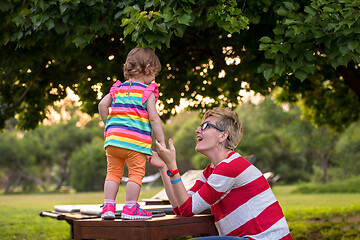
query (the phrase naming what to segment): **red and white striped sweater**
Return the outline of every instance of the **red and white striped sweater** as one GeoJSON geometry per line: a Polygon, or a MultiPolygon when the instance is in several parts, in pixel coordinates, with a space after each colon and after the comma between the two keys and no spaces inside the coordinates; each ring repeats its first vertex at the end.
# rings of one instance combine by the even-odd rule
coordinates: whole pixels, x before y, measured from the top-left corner
{"type": "Polygon", "coordinates": [[[228,158],[219,163],[215,168],[213,164],[208,165],[194,185],[189,191],[189,199],[182,205],[178,209],[182,216],[191,216],[199,213],[211,207],[211,210],[215,218],[215,223],[219,231],[220,235],[237,236],[246,237],[257,240],[292,240],[288,226],[280,206],[262,173],[254,166],[237,153],[233,152],[229,154],[228,158]]]}

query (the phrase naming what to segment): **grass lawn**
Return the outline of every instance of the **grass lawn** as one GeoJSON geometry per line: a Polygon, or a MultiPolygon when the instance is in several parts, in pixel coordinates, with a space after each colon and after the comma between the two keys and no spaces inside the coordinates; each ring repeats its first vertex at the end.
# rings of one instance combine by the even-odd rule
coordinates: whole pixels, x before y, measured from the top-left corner
{"type": "MultiPolygon", "coordinates": [[[[335,240],[339,239],[355,239],[360,240],[360,194],[304,194],[292,193],[295,187],[291,186],[275,186],[273,190],[283,209],[294,239],[314,240],[323,239],[335,240]]],[[[103,200],[103,192],[96,192],[94,193],[46,194],[22,194],[0,195],[0,239],[4,240],[11,239],[70,239],[70,229],[69,224],[64,221],[59,221],[46,217],[40,217],[38,213],[44,210],[52,210],[55,205],[88,204],[101,204],[103,200]]],[[[154,187],[150,190],[142,190],[140,199],[149,198],[162,189],[162,187],[154,187]]],[[[119,203],[124,201],[124,194],[125,190],[122,185],[117,199],[119,203]]]]}
{"type": "Polygon", "coordinates": [[[294,240],[326,240],[360,240],[360,194],[358,193],[351,194],[351,193],[342,194],[338,193],[334,194],[309,194],[291,193],[297,187],[293,186],[275,186],[273,190],[282,208],[287,219],[290,230],[294,240]]]}
{"type": "MultiPolygon", "coordinates": [[[[61,193],[39,194],[20,194],[0,195],[0,240],[29,239],[40,239],[49,240],[70,239],[70,225],[65,221],[58,221],[54,219],[46,217],[40,217],[38,212],[46,210],[53,210],[55,205],[91,204],[103,204],[103,192],[92,192],[90,193],[73,193],[67,194],[61,193]]],[[[162,189],[162,187],[154,187],[149,190],[142,190],[141,192],[140,199],[150,198],[162,189]]],[[[125,187],[121,186],[116,200],[120,203],[125,201],[125,187]]]]}

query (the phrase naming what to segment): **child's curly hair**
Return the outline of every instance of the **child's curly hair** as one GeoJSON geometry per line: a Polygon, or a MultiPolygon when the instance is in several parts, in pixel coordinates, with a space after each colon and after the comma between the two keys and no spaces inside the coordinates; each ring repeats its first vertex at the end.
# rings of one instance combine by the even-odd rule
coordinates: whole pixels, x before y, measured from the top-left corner
{"type": "Polygon", "coordinates": [[[125,79],[129,79],[133,77],[135,77],[140,74],[146,75],[153,74],[157,75],[160,71],[161,69],[161,65],[159,60],[155,53],[151,49],[147,48],[140,47],[136,47],[129,52],[127,56],[126,61],[123,68],[124,72],[124,75],[125,79]]]}

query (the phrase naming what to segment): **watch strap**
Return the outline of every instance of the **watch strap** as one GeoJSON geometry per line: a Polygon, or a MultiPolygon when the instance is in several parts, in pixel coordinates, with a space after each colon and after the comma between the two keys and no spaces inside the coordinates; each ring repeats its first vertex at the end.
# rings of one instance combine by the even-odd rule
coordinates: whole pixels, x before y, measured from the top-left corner
{"type": "Polygon", "coordinates": [[[175,174],[179,173],[179,170],[177,169],[174,170],[168,169],[168,171],[167,171],[169,176],[174,176],[175,174]]]}

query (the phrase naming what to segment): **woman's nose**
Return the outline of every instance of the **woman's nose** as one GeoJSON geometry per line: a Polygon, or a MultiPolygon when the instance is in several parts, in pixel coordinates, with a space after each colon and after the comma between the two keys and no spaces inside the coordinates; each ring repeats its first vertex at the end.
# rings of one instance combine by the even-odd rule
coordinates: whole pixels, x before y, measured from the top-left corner
{"type": "Polygon", "coordinates": [[[200,132],[200,125],[199,127],[195,129],[195,132],[198,133],[200,132]]]}

